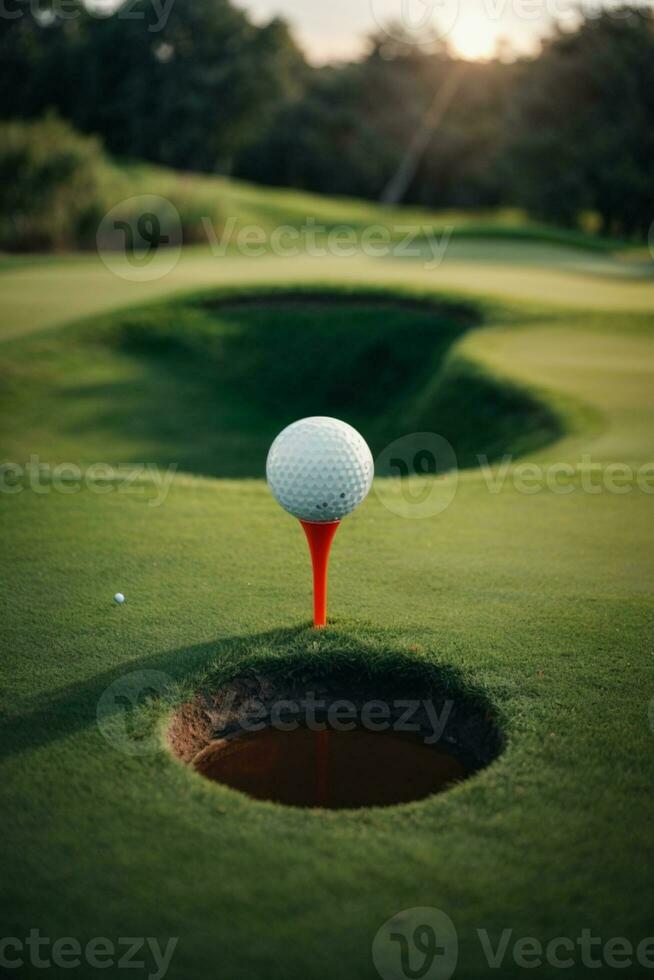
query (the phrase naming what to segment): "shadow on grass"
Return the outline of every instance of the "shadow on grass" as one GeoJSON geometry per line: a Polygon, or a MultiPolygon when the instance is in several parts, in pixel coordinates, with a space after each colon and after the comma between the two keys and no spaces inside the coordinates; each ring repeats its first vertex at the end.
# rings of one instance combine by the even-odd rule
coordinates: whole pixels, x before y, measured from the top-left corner
{"type": "Polygon", "coordinates": [[[0,722],[0,759],[45,746],[89,727],[97,722],[97,704],[104,691],[112,684],[130,672],[145,671],[159,671],[168,675],[173,682],[182,680],[185,674],[207,661],[216,649],[216,643],[208,643],[144,658],[138,658],[95,675],[87,680],[73,683],[40,697],[34,707],[20,715],[10,717],[0,722]]]}
{"type": "MultiPolygon", "coordinates": [[[[0,725],[0,758],[7,758],[50,745],[98,724],[98,705],[113,684],[131,696],[135,690],[146,696],[130,706],[137,712],[147,709],[160,718],[162,710],[178,706],[193,699],[198,691],[216,691],[237,677],[264,675],[274,683],[295,684],[329,682],[356,689],[369,685],[371,689],[391,691],[394,697],[453,697],[491,718],[496,713],[490,696],[452,665],[440,663],[436,653],[406,646],[399,635],[356,623],[317,632],[308,625],[244,636],[231,637],[136,659],[55,691],[24,713],[4,720],[0,725]],[[154,671],[164,676],[165,687],[152,691],[150,680],[154,671]]],[[[118,713],[126,710],[122,698],[112,695],[109,699],[111,709],[118,713]]]]}

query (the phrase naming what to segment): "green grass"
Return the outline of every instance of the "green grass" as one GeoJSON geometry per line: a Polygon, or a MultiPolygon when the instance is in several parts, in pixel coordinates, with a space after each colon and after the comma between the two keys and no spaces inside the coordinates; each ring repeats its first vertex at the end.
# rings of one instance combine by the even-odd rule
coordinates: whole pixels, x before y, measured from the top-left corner
{"type": "MultiPolygon", "coordinates": [[[[403,236],[397,226],[409,223],[440,229],[453,226],[457,237],[543,242],[602,253],[611,253],[619,249],[633,250],[633,243],[605,237],[582,230],[566,229],[530,220],[521,208],[505,208],[476,211],[464,210],[436,211],[415,206],[394,207],[351,198],[329,197],[294,189],[264,187],[231,178],[178,172],[154,165],[134,164],[120,167],[124,183],[122,190],[134,194],[157,194],[176,202],[184,223],[197,230],[197,216],[206,215],[214,219],[219,229],[222,220],[231,216],[237,218],[239,228],[257,224],[269,232],[281,225],[303,227],[309,216],[328,230],[344,225],[361,229],[377,223],[393,230],[394,238],[403,236]]],[[[585,219],[584,225],[593,223],[585,219]]]]}
{"type": "Polygon", "coordinates": [[[186,246],[178,264],[151,282],[130,282],[115,276],[93,251],[51,255],[0,254],[0,295],[3,307],[0,337],[14,336],[127,306],[173,295],[178,291],[257,282],[262,284],[322,282],[337,285],[344,283],[391,284],[418,288],[448,290],[483,297],[580,310],[646,311],[654,306],[654,268],[648,248],[584,232],[562,229],[533,222],[520,209],[496,209],[485,212],[425,210],[413,207],[387,207],[372,202],[326,197],[296,190],[266,188],[227,178],[178,173],[164,168],[137,164],[112,168],[113,178],[106,188],[106,209],[122,205],[125,219],[133,220],[140,195],[164,197],[179,211],[186,246]],[[299,230],[301,243],[310,222],[315,227],[317,256],[275,254],[270,236],[281,228],[299,230]],[[389,255],[382,260],[364,254],[361,235],[366,231],[381,232],[389,234],[389,255]],[[354,255],[344,256],[329,246],[329,232],[344,228],[355,235],[357,246],[354,255]],[[238,245],[238,234],[254,227],[265,238],[262,256],[254,259],[238,245]]]}
{"type": "Polygon", "coordinates": [[[439,268],[428,268],[424,257],[372,259],[360,253],[351,258],[302,256],[297,258],[267,256],[257,259],[229,254],[224,257],[213,256],[207,247],[186,248],[175,268],[151,282],[131,282],[117,277],[94,255],[8,258],[0,269],[0,295],[3,310],[0,337],[7,338],[63,325],[74,318],[95,316],[123,306],[145,303],[191,290],[238,286],[316,283],[339,287],[344,284],[377,286],[381,283],[403,289],[457,292],[459,296],[519,304],[530,312],[548,310],[613,312],[616,316],[628,312],[650,312],[654,306],[654,267],[650,261],[637,265],[620,257],[597,256],[560,246],[554,247],[538,242],[509,243],[490,240],[471,239],[463,244],[451,243],[439,268]]]}
{"type": "Polygon", "coordinates": [[[114,466],[147,461],[166,468],[173,463],[185,472],[220,477],[262,477],[268,446],[278,431],[295,419],[312,413],[342,416],[366,433],[375,456],[401,432],[428,431],[437,417],[440,432],[455,448],[460,466],[476,465],[479,452],[493,460],[507,452],[521,454],[550,441],[563,431],[564,420],[523,387],[498,381],[455,350],[457,341],[481,321],[481,314],[470,304],[404,297],[382,290],[326,290],[306,288],[297,292],[260,290],[199,294],[165,304],[114,313],[60,331],[4,345],[0,352],[0,412],[3,418],[22,421],[0,429],[0,453],[4,459],[19,459],[26,443],[42,462],[54,465],[63,459],[85,466],[97,461],[98,445],[103,445],[103,461],[114,466]]]}
{"type": "MultiPolygon", "coordinates": [[[[62,327],[34,308],[56,283],[59,320],[88,316],[96,265],[78,258],[3,272],[9,309],[24,334],[1,345],[4,458],[22,462],[33,452],[50,461],[183,463],[163,506],[150,506],[158,491],[144,478],[129,492],[32,492],[0,495],[4,568],[2,795],[3,935],[24,937],[32,927],[51,937],[180,936],[168,977],[374,980],[370,946],[380,924],[401,909],[432,905],[450,914],[460,935],[459,978],[524,976],[509,956],[501,971],[490,971],[481,957],[477,929],[536,937],[624,936],[637,943],[651,932],[653,733],[647,721],[651,697],[652,497],[644,492],[586,494],[577,473],[572,494],[520,493],[511,477],[491,493],[482,469],[466,469],[450,507],[428,520],[400,519],[381,501],[398,486],[385,480],[341,530],[334,546],[331,595],[332,627],[324,636],[309,630],[310,587],[306,546],[295,522],[278,509],[259,474],[269,433],[294,412],[333,410],[357,421],[378,445],[422,425],[449,433],[463,456],[516,450],[524,461],[643,465],[654,453],[654,320],[646,305],[652,285],[542,269],[523,274],[517,264],[493,265],[492,250],[473,290],[448,298],[434,287],[457,283],[456,264],[434,283],[408,263],[334,265],[317,294],[304,291],[292,304],[287,292],[314,268],[309,262],[275,298],[252,262],[247,304],[209,294],[190,270],[174,284],[195,290],[166,304],[166,284],[129,294],[118,281],[101,299],[103,315],[62,327]],[[439,672],[492,705],[506,737],[506,749],[490,767],[444,795],[398,809],[318,814],[254,802],[203,780],[166,752],[127,756],[103,739],[96,722],[97,701],[108,685],[129,671],[158,669],[170,679],[171,696],[136,713],[163,733],[171,707],[197,686],[266,663],[321,670],[332,661],[349,669],[439,672]],[[320,376],[307,355],[316,347],[331,369],[320,376]],[[324,297],[339,277],[351,283],[327,303],[324,297]],[[157,304],[124,310],[135,295],[157,304]],[[493,302],[471,298],[489,283],[493,302]],[[350,383],[358,370],[367,381],[358,393],[350,383]],[[110,599],[119,588],[128,598],[120,609],[110,599]],[[296,385],[298,364],[307,372],[307,385],[296,385]]],[[[446,479],[433,492],[448,494],[446,479]]]]}

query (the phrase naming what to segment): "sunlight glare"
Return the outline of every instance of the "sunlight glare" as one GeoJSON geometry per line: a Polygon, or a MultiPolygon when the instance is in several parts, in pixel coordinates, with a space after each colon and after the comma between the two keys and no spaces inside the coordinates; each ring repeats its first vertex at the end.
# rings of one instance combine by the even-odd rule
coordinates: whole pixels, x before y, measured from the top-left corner
{"type": "Polygon", "coordinates": [[[497,52],[499,42],[505,39],[506,34],[501,23],[494,23],[489,19],[480,14],[473,14],[469,16],[464,16],[460,18],[448,37],[449,44],[454,54],[458,55],[468,60],[482,61],[492,59],[497,52]]]}

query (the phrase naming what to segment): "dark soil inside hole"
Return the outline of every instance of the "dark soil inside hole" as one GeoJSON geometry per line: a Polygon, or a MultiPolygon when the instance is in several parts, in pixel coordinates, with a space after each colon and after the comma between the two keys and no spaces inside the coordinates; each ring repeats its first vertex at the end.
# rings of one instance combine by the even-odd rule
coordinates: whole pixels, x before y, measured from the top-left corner
{"type": "Polygon", "coordinates": [[[484,696],[447,681],[446,674],[425,668],[424,684],[403,681],[391,672],[387,676],[362,678],[351,671],[334,676],[311,676],[293,669],[288,676],[270,676],[256,670],[235,677],[216,691],[202,690],[175,713],[168,733],[171,751],[204,777],[258,799],[299,807],[342,809],[399,804],[425,799],[456,784],[490,764],[500,753],[504,741],[484,696]],[[346,706],[349,724],[336,723],[332,711],[346,706]],[[378,723],[380,710],[385,722],[378,723]]]}
{"type": "Polygon", "coordinates": [[[343,809],[397,804],[420,800],[443,790],[466,777],[467,772],[460,760],[439,748],[425,744],[423,739],[389,733],[379,733],[358,729],[349,732],[325,731],[321,733],[302,727],[290,733],[269,728],[259,733],[211,743],[194,761],[194,768],[205,777],[245,793],[254,798],[292,806],[343,809]]]}

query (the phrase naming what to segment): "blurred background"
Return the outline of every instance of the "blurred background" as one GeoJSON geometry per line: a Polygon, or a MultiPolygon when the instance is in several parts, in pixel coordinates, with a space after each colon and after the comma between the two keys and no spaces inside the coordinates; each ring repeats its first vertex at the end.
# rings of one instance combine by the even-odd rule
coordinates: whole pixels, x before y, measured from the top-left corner
{"type": "Polygon", "coordinates": [[[180,212],[185,243],[206,241],[203,216],[219,227],[233,211],[248,211],[246,198],[229,199],[238,181],[431,209],[457,209],[516,225],[529,219],[616,244],[645,245],[654,212],[654,18],[649,4],[632,7],[593,4],[569,9],[556,18],[547,4],[472,2],[405,5],[386,0],[328,6],[283,0],[243,0],[238,7],[226,0],[129,0],[124,4],[6,0],[0,20],[0,81],[4,119],[0,125],[0,248],[10,252],[92,249],[101,217],[118,202],[141,193],[163,194],[180,212]]]}

